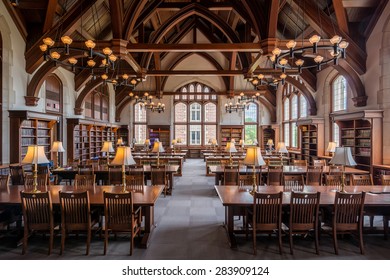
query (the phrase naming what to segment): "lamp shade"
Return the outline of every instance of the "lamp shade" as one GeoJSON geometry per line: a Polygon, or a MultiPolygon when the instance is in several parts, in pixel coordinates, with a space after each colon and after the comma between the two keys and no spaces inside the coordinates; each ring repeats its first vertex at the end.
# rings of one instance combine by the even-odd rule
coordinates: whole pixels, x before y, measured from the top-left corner
{"type": "Polygon", "coordinates": [[[253,141],[253,145],[258,145],[258,141],[256,139],[254,140],[253,141]]]}
{"type": "Polygon", "coordinates": [[[328,152],[334,153],[336,149],[336,143],[334,142],[329,142],[328,146],[326,150],[328,152]]]}
{"type": "Polygon", "coordinates": [[[162,142],[154,142],[154,146],[153,147],[152,152],[156,153],[163,152],[165,151],[163,147],[162,142]]]}
{"type": "Polygon", "coordinates": [[[131,153],[131,148],[127,146],[121,146],[117,148],[117,151],[115,157],[112,161],[111,164],[114,165],[132,165],[136,164],[136,163],[131,153]]]}
{"type": "Polygon", "coordinates": [[[209,137],[208,144],[212,144],[213,139],[211,137],[210,139],[209,137]]]}
{"type": "Polygon", "coordinates": [[[213,145],[217,146],[218,144],[217,140],[216,139],[212,139],[212,145],[213,145]]]}
{"type": "Polygon", "coordinates": [[[226,152],[231,152],[229,153],[233,152],[237,152],[236,147],[235,149],[235,144],[232,142],[228,142],[225,149],[226,152]]]}
{"type": "Polygon", "coordinates": [[[286,147],[284,142],[279,142],[277,146],[276,151],[279,153],[288,153],[288,151],[286,147]]]}
{"type": "Polygon", "coordinates": [[[52,147],[51,151],[54,152],[65,152],[65,149],[64,149],[61,141],[54,141],[52,147]]]}
{"type": "Polygon", "coordinates": [[[261,154],[261,149],[258,147],[249,147],[246,152],[246,155],[244,161],[243,159],[243,164],[247,165],[256,166],[261,166],[266,164],[261,154]]]}
{"type": "Polygon", "coordinates": [[[45,146],[30,145],[32,146],[28,146],[27,154],[26,155],[22,161],[22,163],[29,164],[35,164],[50,163],[45,154],[44,147],[45,146]]]}
{"type": "Polygon", "coordinates": [[[268,139],[267,144],[269,146],[273,146],[274,144],[273,139],[268,139]]]}
{"type": "Polygon", "coordinates": [[[331,164],[349,166],[353,166],[357,165],[357,164],[352,156],[351,147],[336,147],[334,156],[333,157],[330,161],[329,163],[331,164]]]}
{"type": "Polygon", "coordinates": [[[101,152],[109,152],[107,153],[112,152],[110,153],[115,152],[113,147],[112,142],[108,141],[105,141],[103,144],[103,146],[101,150],[101,152]]]}
{"type": "Polygon", "coordinates": [[[176,145],[177,144],[177,140],[175,139],[173,139],[171,143],[173,144],[171,145],[176,145]]]}
{"type": "Polygon", "coordinates": [[[144,144],[145,146],[149,146],[150,144],[150,139],[145,139],[144,144]]]}
{"type": "Polygon", "coordinates": [[[124,144],[123,141],[122,137],[120,137],[119,139],[118,137],[117,144],[119,146],[120,146],[124,144]]]}

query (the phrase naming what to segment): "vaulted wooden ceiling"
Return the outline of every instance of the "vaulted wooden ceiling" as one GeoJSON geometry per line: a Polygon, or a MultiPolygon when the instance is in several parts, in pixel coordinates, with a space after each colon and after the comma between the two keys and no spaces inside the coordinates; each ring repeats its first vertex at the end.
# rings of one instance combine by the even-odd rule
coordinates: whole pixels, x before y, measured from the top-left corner
{"type": "MultiPolygon", "coordinates": [[[[6,5],[26,42],[26,72],[33,73],[44,62],[39,47],[43,38],[49,36],[56,39],[65,34],[73,38],[75,44],[90,39],[98,42],[97,46],[101,48],[109,46],[122,57],[121,68],[129,74],[142,77],[155,75],[158,91],[162,91],[166,78],[173,75],[195,75],[222,76],[226,84],[227,92],[234,90],[233,76],[240,75],[244,76],[259,72],[266,62],[265,58],[276,46],[283,47],[289,39],[304,40],[316,33],[327,40],[337,33],[350,43],[345,67],[340,65],[346,71],[352,68],[357,76],[366,72],[366,53],[365,44],[388,0],[234,0],[67,0],[19,0],[16,6],[11,5],[9,0],[3,0],[6,5]],[[200,53],[215,65],[215,71],[207,70],[181,71],[173,69],[183,58],[192,53],[200,53]],[[228,62],[224,65],[219,64],[213,55],[221,52],[228,62]],[[176,58],[167,63],[162,63],[169,53],[176,53],[176,58]],[[207,38],[207,43],[201,42],[197,39],[197,31],[207,38]],[[182,41],[188,34],[192,34],[192,40],[182,41]]],[[[315,91],[317,71],[313,70],[305,70],[301,76],[309,88],[315,91]]],[[[80,89],[90,80],[90,72],[83,70],[75,74],[76,91],[80,89]]],[[[127,96],[124,90],[118,89],[117,105],[127,96]]],[[[51,71],[54,67],[46,66],[43,71],[51,71]]],[[[42,79],[45,73],[37,75],[42,79]]]]}

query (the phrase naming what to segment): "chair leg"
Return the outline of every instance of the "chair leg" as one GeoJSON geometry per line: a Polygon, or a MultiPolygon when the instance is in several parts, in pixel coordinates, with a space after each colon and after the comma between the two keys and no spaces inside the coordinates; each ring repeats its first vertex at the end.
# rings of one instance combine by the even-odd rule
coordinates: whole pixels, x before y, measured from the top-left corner
{"type": "Polygon", "coordinates": [[[369,216],[370,220],[370,227],[372,228],[373,227],[374,219],[374,215],[371,215],[369,216]]]}
{"type": "Polygon", "coordinates": [[[133,252],[134,242],[134,232],[133,228],[131,233],[130,248],[130,256],[131,256],[133,252]]]}
{"type": "Polygon", "coordinates": [[[86,251],[86,255],[90,255],[89,254],[91,239],[91,229],[88,229],[87,236],[87,244],[86,251]]]}
{"type": "Polygon", "coordinates": [[[359,239],[360,251],[363,256],[364,254],[364,250],[363,235],[361,229],[359,232],[359,239]]]}
{"type": "Polygon", "coordinates": [[[62,255],[64,248],[66,236],[66,232],[65,227],[62,227],[61,232],[61,244],[60,251],[60,255],[62,255]]]}
{"type": "Polygon", "coordinates": [[[338,248],[337,237],[337,233],[335,227],[333,227],[333,238],[334,246],[335,254],[338,255],[338,248]]]}
{"type": "Polygon", "coordinates": [[[27,225],[25,225],[24,230],[23,243],[22,252],[23,256],[25,254],[27,250],[28,236],[28,232],[27,225]]]}
{"type": "Polygon", "coordinates": [[[255,230],[254,226],[253,224],[253,229],[252,233],[253,237],[253,254],[255,255],[257,254],[256,243],[256,228],[255,230]]]}
{"type": "Polygon", "coordinates": [[[294,253],[293,252],[293,234],[290,228],[289,233],[289,238],[290,248],[290,252],[293,256],[294,253]]]}
{"type": "Polygon", "coordinates": [[[316,254],[319,255],[319,232],[318,227],[317,225],[314,232],[315,236],[315,242],[316,254]]]}
{"type": "Polygon", "coordinates": [[[278,230],[278,234],[279,250],[279,251],[282,256],[283,251],[282,253],[282,235],[281,228],[280,226],[278,230]]]}
{"type": "Polygon", "coordinates": [[[106,255],[107,248],[108,244],[108,230],[106,227],[104,237],[104,255],[106,255]]]}
{"type": "Polygon", "coordinates": [[[51,229],[50,231],[49,244],[49,248],[48,255],[50,255],[53,247],[54,239],[54,229],[51,229]]]}

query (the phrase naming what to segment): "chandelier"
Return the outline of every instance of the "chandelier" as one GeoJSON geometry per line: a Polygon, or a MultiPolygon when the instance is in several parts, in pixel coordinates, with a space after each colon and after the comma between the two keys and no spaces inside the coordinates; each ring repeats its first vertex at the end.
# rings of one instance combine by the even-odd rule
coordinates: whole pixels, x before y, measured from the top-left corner
{"type": "Polygon", "coordinates": [[[260,93],[258,92],[255,94],[251,96],[247,96],[242,92],[241,92],[238,97],[238,103],[245,105],[250,102],[255,102],[255,101],[260,99],[260,93]]]}
{"type": "Polygon", "coordinates": [[[246,103],[244,100],[242,103],[238,102],[237,101],[234,105],[232,101],[229,101],[231,102],[225,104],[225,110],[227,113],[231,113],[235,111],[235,112],[244,111],[246,107],[246,103]]]}
{"type": "Polygon", "coordinates": [[[302,41],[302,47],[296,48],[297,43],[295,40],[291,40],[286,43],[286,46],[288,50],[284,51],[279,48],[275,48],[272,52],[273,56],[270,58],[273,63],[274,69],[279,68],[281,69],[283,74],[285,74],[286,70],[297,70],[299,74],[304,69],[316,68],[318,72],[323,65],[331,63],[338,65],[338,59],[346,59],[346,48],[348,47],[349,43],[337,35],[334,36],[330,39],[328,44],[319,44],[321,37],[318,35],[313,35],[309,40],[311,46],[306,46],[302,41]],[[306,57],[314,57],[311,61],[302,59],[306,57]]]}
{"type": "Polygon", "coordinates": [[[133,95],[135,94],[132,92],[130,92],[129,95],[130,97],[135,99],[135,104],[140,103],[142,103],[139,105],[144,106],[148,104],[148,103],[151,104],[152,102],[153,96],[151,95],[147,92],[145,92],[143,96],[140,97],[138,94],[133,95]]]}
{"type": "Polygon", "coordinates": [[[165,111],[165,104],[160,102],[159,101],[156,105],[153,101],[148,104],[146,102],[142,102],[140,103],[141,109],[143,108],[148,109],[153,112],[157,112],[160,113],[165,111]]]}
{"type": "Polygon", "coordinates": [[[267,85],[275,87],[277,87],[280,82],[283,86],[287,77],[288,76],[284,73],[280,73],[282,74],[278,77],[267,77],[263,74],[259,74],[259,75],[253,77],[247,78],[247,81],[252,83],[252,85],[256,88],[262,85],[267,85]]]}
{"type": "Polygon", "coordinates": [[[124,86],[131,87],[133,90],[136,86],[136,85],[141,81],[134,77],[130,78],[129,77],[127,74],[123,74],[119,76],[117,75],[116,74],[115,78],[109,78],[107,74],[105,73],[101,75],[101,79],[102,78],[104,84],[110,83],[113,84],[114,88],[115,91],[117,87],[124,86]]]}

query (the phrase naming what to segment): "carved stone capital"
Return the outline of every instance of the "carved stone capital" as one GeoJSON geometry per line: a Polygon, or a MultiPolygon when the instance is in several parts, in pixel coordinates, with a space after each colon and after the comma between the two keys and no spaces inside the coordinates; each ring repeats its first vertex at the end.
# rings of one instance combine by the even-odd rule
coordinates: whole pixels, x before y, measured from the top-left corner
{"type": "Polygon", "coordinates": [[[28,106],[37,106],[38,104],[39,99],[40,99],[39,97],[31,96],[24,96],[25,98],[25,105],[28,106]]]}
{"type": "Polygon", "coordinates": [[[367,105],[367,100],[368,98],[365,94],[364,96],[360,96],[354,97],[352,99],[354,103],[354,106],[357,107],[363,107],[367,105]]]}
{"type": "Polygon", "coordinates": [[[74,108],[74,111],[75,115],[82,115],[84,109],[82,108],[74,108]]]}

